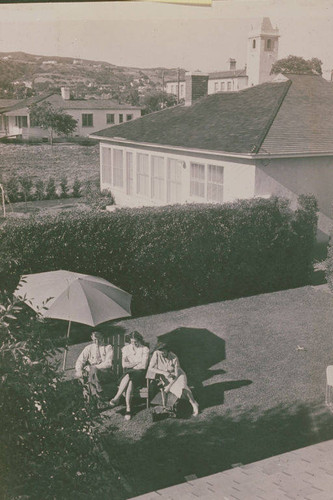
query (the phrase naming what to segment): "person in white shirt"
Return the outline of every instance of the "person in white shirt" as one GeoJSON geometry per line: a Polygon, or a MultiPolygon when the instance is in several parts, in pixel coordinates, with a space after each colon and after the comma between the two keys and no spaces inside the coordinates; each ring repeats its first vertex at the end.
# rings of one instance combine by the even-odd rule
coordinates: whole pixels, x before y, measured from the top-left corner
{"type": "Polygon", "coordinates": [[[97,331],[93,331],[91,337],[93,342],[85,347],[77,359],[75,366],[76,376],[84,383],[86,378],[89,390],[89,395],[92,395],[100,399],[103,391],[103,385],[113,379],[112,365],[113,359],[113,349],[111,345],[106,343],[103,333],[97,331]]]}
{"type": "Polygon", "coordinates": [[[143,337],[139,332],[133,331],[128,337],[129,343],[122,348],[122,366],[124,370],[124,375],[120,381],[118,390],[116,394],[110,401],[110,406],[113,407],[117,405],[122,394],[125,392],[126,409],[125,420],[131,420],[131,401],[134,389],[141,387],[145,384],[145,374],[148,363],[149,353],[149,349],[145,344],[143,337]]]}
{"type": "Polygon", "coordinates": [[[188,385],[185,372],[181,369],[178,358],[169,348],[167,344],[163,342],[159,342],[154,350],[147,372],[147,378],[150,379],[158,378],[164,388],[165,393],[169,392],[175,395],[177,399],[184,397],[188,399],[193,409],[193,416],[197,416],[199,413],[199,406],[194,398],[191,390],[188,385]]]}

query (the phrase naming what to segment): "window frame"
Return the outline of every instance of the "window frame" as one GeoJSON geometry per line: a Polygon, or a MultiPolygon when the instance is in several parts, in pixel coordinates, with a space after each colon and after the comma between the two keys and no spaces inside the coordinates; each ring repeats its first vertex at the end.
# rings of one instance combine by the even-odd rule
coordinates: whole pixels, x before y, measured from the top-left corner
{"type": "Polygon", "coordinates": [[[82,127],[93,127],[93,113],[82,113],[81,116],[82,123],[82,127]],[[90,120],[91,121],[91,125],[90,122],[90,120]],[[91,120],[90,119],[91,117],[91,120]],[[85,123],[86,122],[88,123],[85,123]]]}
{"type": "Polygon", "coordinates": [[[212,163],[207,163],[207,179],[206,183],[207,187],[207,194],[206,198],[208,202],[215,203],[223,203],[224,201],[224,188],[225,168],[223,165],[219,165],[212,163]],[[210,179],[212,173],[212,169],[220,169],[222,172],[222,182],[219,182],[215,180],[210,179]],[[219,186],[222,192],[221,195],[221,199],[216,199],[216,197],[214,198],[211,194],[213,185],[214,186],[219,186]]]}
{"type": "Polygon", "coordinates": [[[112,125],[115,124],[115,113],[107,113],[106,116],[106,122],[108,125],[112,125]]]}
{"type": "Polygon", "coordinates": [[[191,160],[190,165],[190,194],[191,198],[194,198],[202,200],[206,199],[205,192],[206,194],[206,164],[204,163],[192,162],[191,160]],[[199,172],[200,170],[201,172],[200,176],[196,175],[192,175],[199,172]]]}

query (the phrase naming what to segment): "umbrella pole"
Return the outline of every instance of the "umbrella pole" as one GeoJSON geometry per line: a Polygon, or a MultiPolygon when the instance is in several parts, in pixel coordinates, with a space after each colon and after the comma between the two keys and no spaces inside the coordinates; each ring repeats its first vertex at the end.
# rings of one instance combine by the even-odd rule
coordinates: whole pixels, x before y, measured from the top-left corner
{"type": "Polygon", "coordinates": [[[69,321],[67,332],[66,341],[65,349],[64,354],[63,367],[63,371],[65,371],[67,355],[68,351],[68,342],[70,331],[71,325],[71,321],[69,321]]]}

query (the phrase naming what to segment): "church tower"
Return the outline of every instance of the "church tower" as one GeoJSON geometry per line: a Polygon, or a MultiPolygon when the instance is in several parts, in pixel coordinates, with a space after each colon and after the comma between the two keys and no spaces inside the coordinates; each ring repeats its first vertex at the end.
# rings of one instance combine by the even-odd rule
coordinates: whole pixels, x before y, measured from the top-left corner
{"type": "Polygon", "coordinates": [[[278,50],[279,36],[278,28],[274,29],[269,18],[265,16],[260,22],[258,26],[253,26],[249,35],[248,41],[247,62],[248,88],[249,87],[271,80],[272,76],[270,74],[271,68],[273,64],[278,58],[278,50]]]}

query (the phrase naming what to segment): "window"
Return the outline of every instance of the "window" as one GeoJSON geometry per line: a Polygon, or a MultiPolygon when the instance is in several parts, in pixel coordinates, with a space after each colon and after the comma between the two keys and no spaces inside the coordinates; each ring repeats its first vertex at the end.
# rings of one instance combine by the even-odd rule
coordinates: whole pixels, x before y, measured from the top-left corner
{"type": "Polygon", "coordinates": [[[183,162],[175,159],[168,159],[167,170],[167,201],[171,203],[176,203],[181,201],[181,174],[182,170],[183,162]]]}
{"type": "Polygon", "coordinates": [[[115,115],[113,114],[108,114],[110,113],[106,114],[106,123],[109,124],[114,124],[115,122],[115,115]]]}
{"type": "Polygon", "coordinates": [[[123,187],[123,150],[115,149],[113,151],[113,186],[118,187],[123,187]]]}
{"type": "Polygon", "coordinates": [[[271,39],[267,39],[266,44],[266,50],[272,50],[273,48],[273,41],[271,39]]]}
{"type": "Polygon", "coordinates": [[[93,125],[93,114],[82,114],[82,126],[85,127],[92,127],[93,125]]]}
{"type": "Polygon", "coordinates": [[[224,168],[219,166],[213,165],[208,165],[207,191],[207,200],[217,202],[223,203],[223,188],[224,168]]]}
{"type": "Polygon", "coordinates": [[[180,97],[184,97],[185,93],[185,88],[184,84],[181,84],[180,87],[180,97]]]}
{"type": "Polygon", "coordinates": [[[255,49],[256,47],[256,42],[255,38],[252,42],[252,48],[255,49]]]}
{"type": "Polygon", "coordinates": [[[214,86],[215,90],[216,93],[218,90],[218,86],[219,86],[218,82],[215,82],[214,86]]]}
{"type": "Polygon", "coordinates": [[[205,198],[205,165],[196,163],[191,163],[190,176],[190,196],[200,197],[205,198]]]}
{"type": "Polygon", "coordinates": [[[119,114],[119,123],[123,123],[123,114],[119,114]]]}
{"type": "Polygon", "coordinates": [[[225,89],[225,82],[221,82],[221,91],[224,91],[225,89]]]}
{"type": "Polygon", "coordinates": [[[149,158],[148,154],[137,153],[137,193],[143,196],[149,196],[149,158]]]}
{"type": "Polygon", "coordinates": [[[127,194],[133,194],[133,185],[134,181],[133,174],[133,153],[127,151],[126,156],[126,160],[127,180],[127,194]]]}
{"type": "Polygon", "coordinates": [[[174,85],[171,85],[171,93],[174,94],[175,94],[175,89],[174,85]]]}
{"type": "Polygon", "coordinates": [[[102,183],[106,183],[111,185],[112,180],[111,161],[111,148],[103,147],[101,149],[102,169],[101,167],[102,173],[102,180],[101,178],[102,183]]]}
{"type": "Polygon", "coordinates": [[[231,81],[228,81],[227,84],[227,90],[230,91],[231,91],[231,81]]]}
{"type": "Polygon", "coordinates": [[[19,128],[28,127],[27,116],[15,116],[15,126],[19,128]]]}
{"type": "Polygon", "coordinates": [[[133,114],[127,114],[126,117],[126,121],[129,121],[133,119],[133,114]]]}
{"type": "Polygon", "coordinates": [[[164,200],[165,173],[164,166],[164,158],[157,156],[151,156],[152,178],[152,197],[160,200],[164,200]]]}

